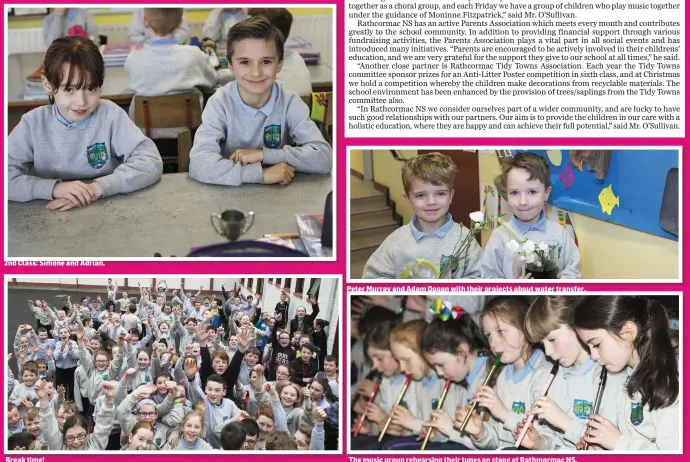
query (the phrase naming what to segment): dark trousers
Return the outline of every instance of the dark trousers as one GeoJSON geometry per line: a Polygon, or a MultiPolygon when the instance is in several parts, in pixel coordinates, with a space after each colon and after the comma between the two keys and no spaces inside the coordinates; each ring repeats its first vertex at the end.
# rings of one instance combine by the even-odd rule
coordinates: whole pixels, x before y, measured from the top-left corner
{"type": "Polygon", "coordinates": [[[66,400],[74,401],[74,378],[76,367],[68,368],[65,369],[57,367],[55,368],[56,382],[56,386],[64,385],[66,389],[66,400]]]}

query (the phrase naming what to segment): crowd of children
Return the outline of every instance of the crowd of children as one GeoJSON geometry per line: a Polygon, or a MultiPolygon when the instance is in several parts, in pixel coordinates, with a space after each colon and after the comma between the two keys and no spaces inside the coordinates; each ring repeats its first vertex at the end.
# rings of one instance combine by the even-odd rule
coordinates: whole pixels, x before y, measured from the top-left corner
{"type": "MultiPolygon", "coordinates": [[[[137,191],[160,180],[163,165],[158,149],[115,103],[99,99],[105,76],[103,57],[93,41],[92,18],[87,10],[57,9],[46,18],[46,40],[49,45],[43,65],[42,83],[51,104],[33,110],[24,115],[8,139],[9,199],[15,201],[48,200],[47,209],[63,211],[87,205],[103,197],[137,191]],[[87,33],[74,33],[77,22],[87,33]]],[[[235,23],[221,40],[227,40],[228,65],[235,79],[218,90],[207,102],[190,153],[189,176],[201,182],[236,186],[246,183],[289,184],[295,172],[330,173],[333,164],[332,149],[310,116],[310,110],[290,84],[295,81],[300,92],[311,78],[305,64],[296,65],[297,54],[285,51],[284,42],[292,22],[292,15],[283,8],[249,9],[251,16],[235,23]],[[289,70],[284,67],[289,56],[289,70]]],[[[146,41],[146,46],[130,54],[125,65],[134,91],[137,95],[154,96],[194,91],[203,99],[200,89],[209,90],[216,86],[216,72],[205,53],[198,48],[179,43],[186,30],[183,8],[145,8],[133,16],[133,23],[143,21],[144,34],[135,31],[136,41],[146,41]]]]}
{"type": "Polygon", "coordinates": [[[520,153],[506,160],[501,174],[495,180],[498,190],[508,204],[513,215],[512,222],[503,224],[493,231],[483,250],[471,235],[468,228],[454,221],[448,211],[453,200],[455,175],[457,168],[450,157],[440,153],[429,153],[416,156],[407,161],[402,171],[402,181],[406,198],[415,213],[411,222],[390,234],[368,260],[364,269],[363,278],[399,279],[405,270],[421,259],[430,262],[438,269],[461,248],[461,243],[469,242],[447,275],[454,279],[508,279],[531,278],[532,274],[526,271],[526,262],[519,260],[517,254],[507,251],[507,245],[518,233],[522,241],[529,240],[537,244],[542,242],[557,250],[559,271],[556,277],[566,279],[580,279],[580,253],[573,239],[560,224],[547,219],[544,211],[545,205],[551,191],[550,170],[544,158],[532,153],[520,153]]]}
{"type": "Polygon", "coordinates": [[[320,306],[312,294],[306,298],[312,313],[300,305],[286,330],[289,299],[284,292],[274,311],[261,306],[261,297],[243,296],[240,290],[223,290],[224,301],[216,299],[213,293],[169,290],[164,280],[156,287],[140,287],[139,299],[123,292],[119,299],[116,284],[109,279],[106,298],[83,296],[77,304],[68,297],[60,308],[51,307],[45,300],[28,301],[36,320],[36,327],[24,323],[16,328],[14,348],[7,361],[16,360],[17,377],[8,367],[9,404],[8,409],[9,449],[92,450],[319,450],[339,448],[338,358],[327,354],[327,321],[317,318],[320,306]]]}
{"type": "Polygon", "coordinates": [[[446,314],[446,321],[436,316],[429,323],[422,319],[402,321],[401,316],[379,306],[369,307],[358,321],[358,333],[373,371],[353,385],[353,429],[358,429],[351,442],[352,450],[418,450],[427,432],[432,431],[427,449],[464,450],[515,449],[517,440],[521,449],[550,450],[679,450],[680,402],[678,346],[673,344],[669,329],[670,311],[653,297],[623,296],[500,296],[489,300],[480,311],[470,313],[457,304],[446,314]],[[595,404],[603,367],[607,374],[598,409],[595,404]],[[373,401],[368,401],[377,381],[381,383],[373,401]],[[550,374],[555,374],[546,393],[542,394],[550,374]],[[439,407],[444,388],[449,390],[439,407]],[[520,437],[526,424],[525,437],[520,437]]]}

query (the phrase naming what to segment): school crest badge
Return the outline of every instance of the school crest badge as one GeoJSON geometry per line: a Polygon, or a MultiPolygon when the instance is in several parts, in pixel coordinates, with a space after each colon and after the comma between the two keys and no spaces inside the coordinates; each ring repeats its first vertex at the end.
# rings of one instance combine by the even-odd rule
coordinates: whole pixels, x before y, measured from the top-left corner
{"type": "Polygon", "coordinates": [[[100,169],[104,167],[107,162],[109,158],[107,148],[105,143],[96,143],[92,145],[87,147],[87,159],[91,167],[96,169],[100,169]]]}
{"type": "Polygon", "coordinates": [[[156,438],[155,440],[155,444],[157,447],[161,447],[162,440],[160,439],[162,438],[156,438]]]}
{"type": "Polygon", "coordinates": [[[644,421],[643,411],[643,407],[640,401],[636,403],[631,403],[631,409],[630,420],[633,425],[636,426],[640,425],[644,421]]]}
{"type": "Polygon", "coordinates": [[[439,399],[432,399],[431,401],[432,409],[435,410],[438,408],[439,399]]]}
{"type": "Polygon", "coordinates": [[[587,419],[593,411],[593,406],[591,402],[585,400],[579,399],[575,399],[573,406],[573,411],[576,417],[583,420],[587,419]]]}
{"type": "Polygon", "coordinates": [[[450,274],[454,274],[458,271],[459,265],[458,257],[442,255],[440,262],[441,273],[445,273],[447,270],[450,274]]]}
{"type": "Polygon", "coordinates": [[[525,414],[526,412],[526,407],[524,402],[515,402],[515,400],[512,404],[512,410],[517,414],[525,414]]]}
{"type": "Polygon", "coordinates": [[[281,130],[281,125],[269,125],[264,128],[264,146],[268,148],[275,149],[280,148],[282,139],[281,130]]]}

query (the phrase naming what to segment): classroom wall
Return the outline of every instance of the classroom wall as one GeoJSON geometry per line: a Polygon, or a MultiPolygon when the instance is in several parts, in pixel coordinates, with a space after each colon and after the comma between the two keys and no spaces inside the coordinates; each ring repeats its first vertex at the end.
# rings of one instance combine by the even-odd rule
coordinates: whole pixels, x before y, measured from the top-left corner
{"type": "Polygon", "coordinates": [[[363,152],[360,150],[351,150],[350,153],[350,169],[363,174],[363,152]]]}
{"type": "MultiPolygon", "coordinates": [[[[586,279],[673,279],[678,278],[678,267],[679,249],[678,242],[652,235],[569,211],[577,235],[580,247],[582,277],[586,279]]],[[[479,155],[480,182],[493,184],[493,180],[500,172],[500,165],[495,155],[479,155]]],[[[482,242],[487,242],[492,230],[483,230],[482,242]]]]}
{"type": "MultiPolygon", "coordinates": [[[[374,181],[389,188],[390,199],[396,203],[396,212],[403,217],[403,223],[409,222],[412,218],[414,214],[406,199],[401,177],[401,173],[404,163],[400,161],[396,161],[389,150],[373,150],[373,159],[374,181]]],[[[407,158],[411,157],[417,154],[417,150],[397,150],[400,156],[407,158]]]]}

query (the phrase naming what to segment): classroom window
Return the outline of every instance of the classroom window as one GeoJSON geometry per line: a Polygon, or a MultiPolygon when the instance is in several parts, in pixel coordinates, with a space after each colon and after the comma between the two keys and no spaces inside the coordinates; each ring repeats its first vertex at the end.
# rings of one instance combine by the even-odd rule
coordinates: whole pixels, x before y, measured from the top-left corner
{"type": "Polygon", "coordinates": [[[245,280],[246,279],[242,278],[240,280],[240,285],[243,286],[245,285],[245,280]]]}
{"type": "Polygon", "coordinates": [[[268,278],[268,282],[269,284],[273,284],[274,279],[272,278],[268,278]]]}
{"type": "Polygon", "coordinates": [[[250,289],[252,289],[253,281],[253,279],[251,278],[248,279],[247,287],[250,289]]]}
{"type": "Polygon", "coordinates": [[[304,286],[304,278],[297,278],[295,283],[294,294],[300,296],[301,296],[304,286]]]}
{"type": "Polygon", "coordinates": [[[290,289],[291,287],[291,278],[285,278],[284,287],[286,289],[290,289]]]}
{"type": "Polygon", "coordinates": [[[283,278],[276,278],[276,280],[275,284],[280,287],[280,286],[282,279],[283,278]]]}
{"type": "Polygon", "coordinates": [[[257,279],[256,291],[254,292],[258,295],[263,295],[263,290],[264,280],[262,279],[257,279]]]}

